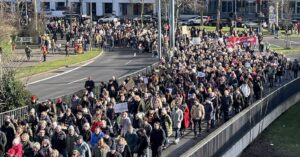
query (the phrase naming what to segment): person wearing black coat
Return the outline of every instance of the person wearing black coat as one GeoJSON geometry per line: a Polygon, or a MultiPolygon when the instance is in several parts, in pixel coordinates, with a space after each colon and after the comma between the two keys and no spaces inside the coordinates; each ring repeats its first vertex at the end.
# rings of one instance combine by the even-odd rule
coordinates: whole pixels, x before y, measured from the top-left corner
{"type": "Polygon", "coordinates": [[[141,157],[148,156],[148,150],[147,150],[149,145],[149,141],[147,136],[146,134],[146,130],[144,129],[140,129],[137,133],[139,138],[138,141],[137,151],[138,157],[141,157]]]}
{"type": "Polygon", "coordinates": [[[165,132],[164,131],[161,127],[159,122],[155,122],[157,123],[154,123],[154,128],[151,133],[150,137],[150,141],[152,152],[152,157],[161,157],[162,149],[164,143],[166,138],[165,136],[165,132]]]}
{"type": "Polygon", "coordinates": [[[5,150],[7,150],[11,148],[12,146],[12,142],[15,137],[15,130],[13,125],[10,121],[10,119],[6,119],[3,126],[1,127],[1,131],[5,133],[7,141],[5,148],[5,150]]]}
{"type": "Polygon", "coordinates": [[[82,112],[77,112],[77,116],[76,125],[75,125],[79,131],[79,133],[80,135],[83,131],[83,127],[85,123],[88,123],[88,120],[84,117],[83,116],[82,112]]]}
{"type": "Polygon", "coordinates": [[[244,107],[245,109],[245,106],[244,97],[239,88],[238,89],[237,87],[233,93],[233,106],[234,114],[236,114],[240,112],[244,107]]]}
{"type": "Polygon", "coordinates": [[[261,80],[260,76],[257,76],[253,83],[253,88],[256,100],[258,100],[262,98],[263,90],[263,84],[261,80]]]}
{"type": "Polygon", "coordinates": [[[88,80],[86,81],[84,86],[86,90],[90,93],[95,87],[95,83],[94,82],[91,78],[92,77],[88,77],[88,80]]]}
{"type": "Polygon", "coordinates": [[[5,147],[7,143],[7,139],[5,133],[2,131],[0,131],[0,155],[1,157],[3,154],[3,157],[6,151],[5,150],[5,147]]]}
{"type": "Polygon", "coordinates": [[[51,145],[52,143],[53,148],[58,150],[60,154],[61,154],[65,157],[67,155],[66,146],[66,135],[64,131],[62,131],[62,129],[60,125],[58,125],[55,129],[55,133],[53,135],[51,141],[51,145]]]}
{"type": "Polygon", "coordinates": [[[233,100],[231,95],[228,94],[230,93],[226,90],[224,91],[224,95],[225,96],[221,97],[221,111],[222,111],[224,116],[224,120],[225,122],[229,120],[231,115],[232,109],[233,100]]]}

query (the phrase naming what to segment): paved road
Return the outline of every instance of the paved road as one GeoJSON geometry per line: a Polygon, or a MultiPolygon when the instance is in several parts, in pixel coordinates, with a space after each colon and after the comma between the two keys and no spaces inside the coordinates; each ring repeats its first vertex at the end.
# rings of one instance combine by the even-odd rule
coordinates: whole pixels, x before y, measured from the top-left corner
{"type": "MultiPolygon", "coordinates": [[[[46,80],[32,84],[29,83],[27,87],[32,93],[38,96],[40,100],[45,100],[49,98],[55,98],[63,95],[70,94],[83,89],[84,83],[87,77],[91,76],[96,83],[100,81],[107,81],[113,76],[119,77],[136,71],[141,69],[148,65],[150,65],[157,61],[157,59],[151,57],[151,54],[139,54],[135,57],[133,57],[133,52],[129,49],[117,49],[112,52],[104,52],[101,57],[97,58],[94,62],[66,74],[46,80]]],[[[58,73],[65,72],[59,70],[56,72],[58,73]]]]}

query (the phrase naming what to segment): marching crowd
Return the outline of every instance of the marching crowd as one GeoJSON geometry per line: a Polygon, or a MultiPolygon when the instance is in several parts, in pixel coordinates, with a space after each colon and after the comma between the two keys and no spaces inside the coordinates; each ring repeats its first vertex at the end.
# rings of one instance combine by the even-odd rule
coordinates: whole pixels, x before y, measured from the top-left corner
{"type": "MultiPolygon", "coordinates": [[[[114,77],[107,82],[94,82],[90,76],[84,85],[86,92],[82,95],[73,95],[71,102],[64,102],[60,97],[55,101],[38,102],[36,96],[32,96],[32,102],[29,106],[29,114],[26,119],[18,120],[10,116],[6,116],[4,124],[1,128],[0,137],[0,153],[15,157],[56,157],[61,156],[66,157],[70,156],[85,157],[131,157],[135,156],[142,157],[160,157],[163,151],[172,143],[177,144],[187,128],[192,128],[196,141],[204,130],[208,132],[218,124],[225,122],[255,101],[262,98],[265,88],[272,88],[280,85],[286,79],[292,78],[292,71],[296,77],[299,70],[298,61],[290,62],[282,55],[269,50],[262,52],[254,52],[253,46],[245,44],[227,48],[225,38],[229,36],[221,32],[209,33],[204,30],[192,29],[191,35],[201,37],[201,44],[192,44],[182,37],[180,29],[176,34],[176,48],[169,50],[166,57],[161,59],[160,62],[151,74],[128,77],[123,81],[119,81],[114,77]],[[121,112],[115,106],[124,105],[121,112]],[[169,139],[174,134],[174,141],[169,139]]],[[[118,24],[118,30],[108,24],[100,24],[90,29],[72,24],[64,28],[62,24],[58,29],[71,29],[66,41],[73,45],[75,34],[84,41],[85,49],[89,49],[91,42],[89,35],[85,36],[86,31],[94,33],[96,45],[103,46],[105,42],[110,41],[111,48],[115,45],[138,48],[141,43],[144,51],[149,51],[155,41],[155,30],[150,25],[145,33],[142,28],[137,26],[138,29],[133,29],[126,24],[118,24]]],[[[238,35],[247,36],[247,32],[241,33],[235,32],[231,35],[238,35]]],[[[57,28],[51,26],[52,33],[57,28]]]]}

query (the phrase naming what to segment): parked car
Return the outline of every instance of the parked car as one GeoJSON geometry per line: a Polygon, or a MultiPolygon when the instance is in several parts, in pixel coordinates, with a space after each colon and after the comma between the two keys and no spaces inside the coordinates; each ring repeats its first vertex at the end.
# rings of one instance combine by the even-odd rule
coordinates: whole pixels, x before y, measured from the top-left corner
{"type": "Polygon", "coordinates": [[[98,22],[101,23],[116,22],[120,20],[119,17],[118,17],[114,15],[108,15],[106,16],[102,16],[104,17],[99,18],[98,22]]]}
{"type": "MultiPolygon", "coordinates": [[[[224,27],[228,27],[232,25],[231,19],[227,18],[223,19],[220,19],[220,24],[224,27]]],[[[210,26],[216,26],[217,24],[217,19],[216,18],[211,20],[210,20],[208,24],[210,26]]]]}
{"type": "MultiPolygon", "coordinates": [[[[156,21],[157,19],[157,18],[150,15],[143,15],[143,22],[146,23],[152,23],[156,21]]],[[[135,17],[133,20],[133,21],[140,22],[141,22],[142,18],[141,16],[137,16],[139,17],[135,17]]]]}
{"type": "MultiPolygon", "coordinates": [[[[197,25],[201,24],[201,16],[198,16],[190,19],[188,19],[187,23],[190,25],[197,25]]],[[[206,25],[208,24],[211,18],[208,16],[203,16],[203,24],[206,25]]]]}

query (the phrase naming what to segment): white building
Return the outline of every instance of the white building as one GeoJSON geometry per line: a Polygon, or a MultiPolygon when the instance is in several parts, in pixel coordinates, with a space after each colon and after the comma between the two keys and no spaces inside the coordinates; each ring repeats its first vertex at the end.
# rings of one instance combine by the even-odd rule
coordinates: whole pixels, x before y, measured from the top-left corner
{"type": "MultiPolygon", "coordinates": [[[[141,13],[142,0],[37,0],[37,8],[38,12],[44,11],[55,10],[64,10],[66,9],[71,11],[72,12],[80,14],[82,11],[82,15],[89,15],[90,13],[90,3],[92,3],[92,12],[93,16],[99,16],[107,14],[114,14],[118,16],[126,16],[130,17],[131,16],[140,15],[141,13]],[[82,6],[81,8],[81,4],[82,2],[82,6]]],[[[144,0],[144,13],[147,14],[155,14],[156,10],[155,4],[155,0],[144,0]]]]}

